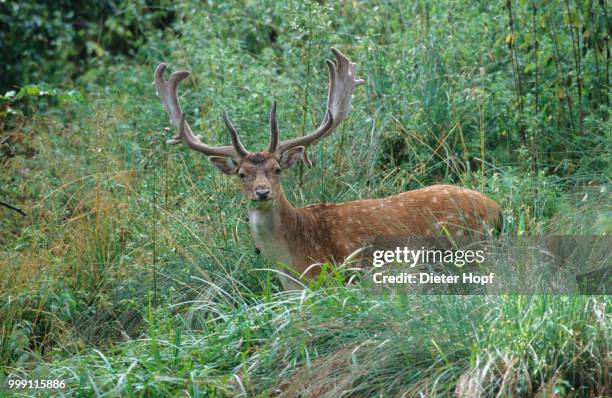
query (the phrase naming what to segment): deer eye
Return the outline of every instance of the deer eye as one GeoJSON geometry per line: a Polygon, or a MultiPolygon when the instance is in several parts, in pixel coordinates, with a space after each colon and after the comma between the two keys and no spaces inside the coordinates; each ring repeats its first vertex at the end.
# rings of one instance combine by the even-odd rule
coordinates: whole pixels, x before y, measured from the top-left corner
{"type": "Polygon", "coordinates": [[[239,174],[238,172],[238,176],[240,179],[244,179],[246,176],[246,174],[242,172],[240,172],[239,174]]]}
{"type": "Polygon", "coordinates": [[[281,168],[277,168],[276,170],[275,168],[275,174],[279,175],[280,173],[281,175],[281,168]]]}

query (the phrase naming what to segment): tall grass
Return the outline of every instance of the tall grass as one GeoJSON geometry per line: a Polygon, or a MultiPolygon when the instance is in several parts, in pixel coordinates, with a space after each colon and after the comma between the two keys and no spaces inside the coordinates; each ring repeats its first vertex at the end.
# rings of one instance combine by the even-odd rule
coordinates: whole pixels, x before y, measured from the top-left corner
{"type": "Polygon", "coordinates": [[[160,321],[149,306],[149,334],[117,346],[105,353],[95,350],[49,364],[40,364],[30,372],[14,371],[11,376],[65,378],[69,387],[65,395],[141,396],[196,395],[330,396],[420,396],[536,396],[584,396],[605,394],[608,387],[610,321],[606,308],[610,299],[578,296],[390,296],[370,295],[361,290],[338,287],[322,290],[258,295],[255,299],[243,300],[244,290],[225,292],[232,294],[230,307],[216,300],[200,299],[192,303],[193,308],[208,315],[208,320],[195,329],[186,325],[184,319],[166,316],[160,321]]]}

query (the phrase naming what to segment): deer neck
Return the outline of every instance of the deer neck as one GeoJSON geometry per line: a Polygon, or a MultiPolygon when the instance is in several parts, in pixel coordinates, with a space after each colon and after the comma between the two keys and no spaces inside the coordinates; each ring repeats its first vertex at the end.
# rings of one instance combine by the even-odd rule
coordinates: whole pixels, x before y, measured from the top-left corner
{"type": "Polygon", "coordinates": [[[265,206],[258,206],[254,204],[249,205],[248,213],[251,232],[257,246],[262,252],[267,257],[274,261],[280,261],[291,265],[291,258],[290,237],[294,235],[290,229],[296,224],[296,218],[300,217],[298,210],[293,207],[289,202],[281,189],[277,198],[271,203],[265,206]]]}
{"type": "Polygon", "coordinates": [[[285,290],[300,290],[301,287],[284,274],[292,275],[282,264],[292,267],[298,274],[303,271],[300,267],[296,267],[300,261],[299,255],[302,243],[300,237],[306,222],[304,215],[290,204],[281,189],[280,194],[269,207],[259,208],[251,205],[248,212],[251,232],[256,245],[263,255],[272,262],[277,269],[281,272],[278,276],[282,285],[285,290]]]}

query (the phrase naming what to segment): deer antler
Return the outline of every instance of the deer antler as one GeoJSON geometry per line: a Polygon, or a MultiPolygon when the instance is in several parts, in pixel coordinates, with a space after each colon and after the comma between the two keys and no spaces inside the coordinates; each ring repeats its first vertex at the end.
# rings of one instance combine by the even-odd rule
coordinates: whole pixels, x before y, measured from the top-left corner
{"type": "Polygon", "coordinates": [[[276,117],[276,108],[277,104],[275,100],[273,102],[270,114],[270,138],[269,145],[267,151],[271,153],[275,153],[277,149],[278,145],[279,137],[279,132],[276,117]]]}
{"type": "Polygon", "coordinates": [[[178,71],[171,74],[169,80],[165,80],[163,76],[166,68],[166,63],[160,63],[155,71],[153,84],[155,87],[156,93],[162,102],[172,124],[178,131],[167,143],[171,145],[175,145],[183,142],[190,148],[210,156],[222,156],[237,159],[244,156],[248,153],[241,143],[235,129],[229,120],[225,111],[224,114],[224,119],[232,140],[233,146],[210,146],[202,142],[199,137],[194,135],[190,127],[185,119],[185,114],[182,112],[178,98],[177,87],[180,82],[189,76],[189,72],[184,70],[178,71]]]}
{"type": "MultiPolygon", "coordinates": [[[[325,115],[319,127],[305,136],[278,142],[278,133],[271,132],[271,138],[268,150],[275,149],[275,153],[279,155],[289,149],[300,146],[308,147],[331,133],[346,117],[350,111],[351,107],[353,90],[360,85],[364,83],[364,80],[355,78],[356,68],[356,64],[351,62],[347,57],[332,46],[331,51],[335,56],[336,64],[330,60],[326,61],[328,69],[329,79],[328,100],[325,115]]],[[[276,126],[276,106],[275,102],[270,117],[271,127],[273,130],[276,126]]],[[[304,151],[303,160],[309,166],[313,165],[304,151]]]]}

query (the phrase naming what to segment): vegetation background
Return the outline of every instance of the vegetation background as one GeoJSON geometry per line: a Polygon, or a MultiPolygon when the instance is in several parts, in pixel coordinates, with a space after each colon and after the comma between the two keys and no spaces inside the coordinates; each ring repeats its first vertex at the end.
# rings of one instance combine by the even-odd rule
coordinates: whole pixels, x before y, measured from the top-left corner
{"type": "Polygon", "coordinates": [[[283,137],[304,134],[321,118],[327,89],[324,62],[335,45],[355,61],[366,84],[355,92],[353,111],[343,126],[310,154],[317,166],[289,171],[283,180],[293,205],[383,196],[443,181],[480,190],[501,203],[507,221],[503,233],[523,240],[539,234],[607,234],[612,230],[610,84],[612,17],[607,0],[493,1],[489,2],[425,1],[259,1],[219,2],[131,0],[0,2],[0,201],[23,208],[25,216],[0,206],[0,386],[10,379],[65,379],[64,396],[468,396],[608,396],[610,392],[610,296],[400,296],[377,294],[342,285],[333,274],[302,292],[281,292],[267,261],[255,254],[236,181],[220,175],[199,154],[166,145],[168,120],[150,84],[155,66],[165,60],[172,70],[187,68],[193,73],[184,85],[182,102],[192,124],[210,143],[226,143],[220,110],[227,109],[250,148],[261,148],[267,137],[267,112],[276,98],[283,137]]]}

